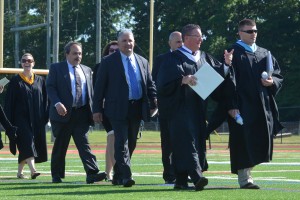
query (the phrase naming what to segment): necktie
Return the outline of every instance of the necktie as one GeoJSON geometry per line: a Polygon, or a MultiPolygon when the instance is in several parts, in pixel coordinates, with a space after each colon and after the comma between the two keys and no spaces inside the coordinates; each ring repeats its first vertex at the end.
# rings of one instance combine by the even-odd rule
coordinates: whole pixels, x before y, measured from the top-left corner
{"type": "Polygon", "coordinates": [[[127,57],[128,65],[128,73],[130,81],[131,89],[132,99],[139,99],[139,94],[138,83],[135,72],[134,73],[134,69],[133,65],[132,65],[129,57],[127,57]]]}
{"type": "Polygon", "coordinates": [[[76,107],[81,107],[83,103],[82,100],[82,95],[81,80],[80,76],[77,70],[76,71],[76,66],[73,66],[75,78],[75,89],[76,93],[75,98],[75,103],[76,107]]]}

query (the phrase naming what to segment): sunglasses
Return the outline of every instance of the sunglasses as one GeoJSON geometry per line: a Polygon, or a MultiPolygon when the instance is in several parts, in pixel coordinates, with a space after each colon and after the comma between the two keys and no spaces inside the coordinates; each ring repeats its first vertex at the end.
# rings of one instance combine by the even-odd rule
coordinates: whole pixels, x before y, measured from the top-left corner
{"type": "Polygon", "coordinates": [[[257,33],[257,30],[250,30],[242,31],[241,29],[241,32],[246,32],[244,33],[250,34],[257,33]]]}
{"type": "Polygon", "coordinates": [[[21,59],[22,63],[27,63],[25,62],[32,63],[35,61],[31,59],[22,59],[22,61],[21,59]]]}

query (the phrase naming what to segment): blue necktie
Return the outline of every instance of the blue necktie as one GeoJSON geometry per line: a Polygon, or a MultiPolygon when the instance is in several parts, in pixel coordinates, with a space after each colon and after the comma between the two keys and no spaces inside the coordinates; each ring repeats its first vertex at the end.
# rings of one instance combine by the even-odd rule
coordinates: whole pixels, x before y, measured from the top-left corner
{"type": "Polygon", "coordinates": [[[127,57],[128,65],[128,73],[130,81],[131,91],[132,99],[139,99],[140,96],[139,93],[138,83],[135,72],[134,73],[134,68],[129,57],[127,57]]]}

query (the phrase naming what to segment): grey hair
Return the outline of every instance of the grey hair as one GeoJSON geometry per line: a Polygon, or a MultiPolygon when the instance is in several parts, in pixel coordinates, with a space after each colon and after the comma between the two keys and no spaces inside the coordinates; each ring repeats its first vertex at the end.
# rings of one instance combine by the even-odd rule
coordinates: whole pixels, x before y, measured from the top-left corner
{"type": "Polygon", "coordinates": [[[118,34],[117,40],[118,39],[119,40],[123,35],[128,34],[133,36],[133,34],[131,30],[129,29],[123,29],[125,30],[121,30],[118,34]]]}
{"type": "Polygon", "coordinates": [[[71,49],[71,46],[76,45],[80,46],[82,49],[82,44],[79,42],[73,41],[68,42],[65,46],[64,49],[64,50],[66,54],[69,54],[71,49]]]}
{"type": "Polygon", "coordinates": [[[172,41],[174,39],[175,35],[180,34],[181,36],[181,32],[177,31],[172,32],[169,36],[169,41],[172,41]]]}

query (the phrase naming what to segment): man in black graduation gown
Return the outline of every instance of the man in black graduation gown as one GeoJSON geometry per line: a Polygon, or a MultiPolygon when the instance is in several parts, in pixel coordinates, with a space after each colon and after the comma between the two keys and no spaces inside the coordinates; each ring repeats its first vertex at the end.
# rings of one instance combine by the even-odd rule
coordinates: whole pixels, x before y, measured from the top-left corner
{"type": "Polygon", "coordinates": [[[272,160],[273,142],[273,137],[283,128],[278,119],[278,112],[275,100],[275,96],[281,88],[282,84],[283,78],[280,74],[280,69],[276,60],[272,56],[272,66],[274,70],[269,72],[269,77],[265,80],[261,78],[262,71],[266,71],[268,50],[256,45],[257,29],[256,24],[253,20],[245,19],[239,23],[238,32],[240,39],[230,49],[234,49],[232,62],[233,72],[235,87],[233,87],[235,94],[230,96],[228,108],[230,117],[228,119],[230,136],[229,140],[230,146],[231,172],[238,175],[239,186],[244,189],[259,189],[259,186],[255,185],[251,176],[251,171],[253,167],[263,162],[268,162],[272,160]],[[234,118],[239,112],[243,120],[243,125],[236,123],[234,118]]]}
{"type": "MultiPolygon", "coordinates": [[[[157,79],[157,88],[164,108],[167,112],[167,117],[169,120],[169,127],[172,146],[172,164],[174,164],[176,179],[174,189],[188,189],[188,182],[187,184],[188,175],[190,176],[195,186],[195,190],[202,190],[208,184],[208,180],[201,173],[207,169],[206,155],[206,136],[205,132],[206,124],[205,125],[206,102],[187,85],[196,85],[196,79],[194,75],[203,62],[207,62],[212,66],[221,66],[220,63],[207,53],[199,50],[202,42],[202,34],[199,25],[189,24],[182,28],[182,34],[184,45],[180,48],[170,54],[165,60],[160,68],[157,79]]],[[[215,70],[224,74],[224,68],[220,67],[215,70]]]]}
{"type": "MultiPolygon", "coordinates": [[[[160,97],[158,94],[157,99],[157,100],[159,112],[158,119],[159,117],[160,131],[161,141],[162,161],[164,170],[163,171],[163,180],[164,178],[166,184],[173,184],[175,181],[175,177],[173,165],[172,166],[170,157],[171,153],[171,145],[170,136],[167,119],[166,115],[166,111],[162,108],[165,106],[161,105],[160,99],[160,97]]],[[[153,80],[156,84],[157,80],[157,75],[159,71],[161,65],[171,52],[182,46],[182,36],[180,32],[176,31],[175,31],[170,34],[168,43],[170,47],[170,51],[166,53],[158,55],[155,59],[152,71],[152,73],[153,80]]]]}

